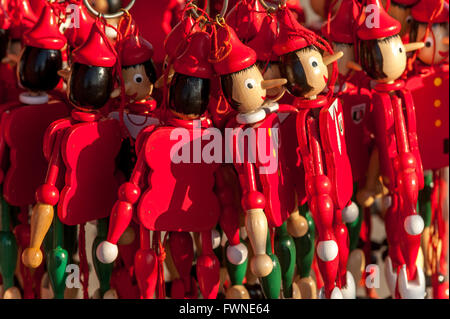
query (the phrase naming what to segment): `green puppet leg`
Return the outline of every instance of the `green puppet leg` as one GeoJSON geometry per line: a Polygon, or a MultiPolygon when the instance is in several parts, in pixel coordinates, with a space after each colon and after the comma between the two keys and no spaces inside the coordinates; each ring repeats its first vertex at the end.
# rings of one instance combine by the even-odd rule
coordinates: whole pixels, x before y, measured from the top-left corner
{"type": "Polygon", "coordinates": [[[68,264],[68,254],[66,250],[62,247],[63,243],[64,231],[64,227],[58,217],[57,213],[55,212],[53,222],[53,249],[48,253],[47,258],[47,267],[49,276],[55,299],[64,299],[64,294],[66,286],[66,276],[67,278],[66,268],[68,264]]]}
{"type": "Polygon", "coordinates": [[[307,233],[303,237],[294,238],[296,253],[296,257],[297,271],[300,278],[297,282],[297,284],[300,290],[302,299],[317,299],[316,285],[311,276],[311,269],[314,256],[315,226],[311,212],[310,212],[307,204],[303,205],[299,210],[300,215],[306,219],[308,227],[307,233]]]}
{"type": "Polygon", "coordinates": [[[13,233],[10,229],[10,207],[9,205],[0,194],[1,199],[1,203],[0,244],[0,272],[2,277],[3,283],[3,290],[5,296],[7,290],[14,287],[14,274],[16,266],[17,258],[17,251],[18,249],[16,239],[13,233]]]}
{"type": "Polygon", "coordinates": [[[277,230],[277,236],[275,244],[275,250],[276,254],[279,258],[280,263],[281,267],[283,287],[283,294],[285,298],[292,298],[293,296],[292,286],[296,262],[296,253],[295,244],[293,238],[289,234],[287,230],[287,224],[285,221],[277,230]]]}
{"type": "Polygon", "coordinates": [[[266,252],[268,256],[272,259],[273,265],[273,270],[268,276],[261,278],[262,287],[265,295],[267,299],[279,299],[280,295],[281,287],[281,283],[282,279],[280,262],[277,257],[272,251],[272,244],[271,239],[270,232],[268,232],[268,237],[266,243],[266,252]]]}
{"type": "Polygon", "coordinates": [[[100,283],[100,296],[103,298],[105,294],[110,288],[110,282],[113,269],[115,263],[105,264],[101,263],[97,258],[96,253],[97,246],[103,241],[107,240],[108,228],[108,221],[105,217],[105,219],[101,219],[97,221],[97,235],[93,243],[92,250],[92,256],[95,269],[98,278],[100,283]]]}
{"type": "MultiPolygon", "coordinates": [[[[226,265],[227,270],[232,286],[227,290],[226,295],[226,299],[251,299],[247,290],[243,285],[244,278],[247,272],[248,264],[248,256],[244,262],[238,265],[233,264],[227,260],[229,258],[224,258],[226,265]]],[[[229,245],[228,241],[225,247],[226,252],[229,245]]],[[[245,245],[245,240],[240,242],[245,245]]]]}

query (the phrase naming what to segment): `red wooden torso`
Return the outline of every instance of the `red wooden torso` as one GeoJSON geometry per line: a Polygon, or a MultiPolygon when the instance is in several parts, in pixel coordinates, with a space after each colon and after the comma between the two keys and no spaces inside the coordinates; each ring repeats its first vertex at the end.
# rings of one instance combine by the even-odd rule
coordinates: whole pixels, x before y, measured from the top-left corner
{"type": "Polygon", "coordinates": [[[61,146],[61,152],[66,171],[65,176],[65,185],[61,192],[58,207],[58,216],[64,224],[71,225],[82,224],[92,220],[108,217],[117,198],[118,181],[115,175],[115,161],[121,145],[121,133],[119,122],[113,119],[106,119],[92,122],[76,122],[70,127],[65,130],[61,146]]]}
{"type": "Polygon", "coordinates": [[[263,121],[250,125],[237,123],[234,117],[226,126],[236,128],[241,128],[244,132],[249,129],[253,129],[256,137],[254,147],[249,147],[248,139],[238,140],[235,135],[233,139],[233,154],[238,154],[242,150],[257,151],[248,159],[254,159],[256,169],[255,170],[256,179],[259,190],[264,195],[266,204],[264,211],[265,211],[269,225],[273,227],[279,227],[288,217],[295,207],[295,190],[293,180],[293,176],[289,172],[286,162],[286,157],[281,136],[280,122],[276,113],[270,113],[263,121]],[[238,147],[243,143],[244,147],[238,147]],[[271,160],[267,159],[272,156],[271,160]]]}
{"type": "Polygon", "coordinates": [[[12,108],[8,111],[4,112],[2,116],[2,130],[6,142],[9,148],[10,155],[9,168],[6,174],[4,182],[4,197],[11,205],[20,206],[33,204],[35,201],[35,192],[38,187],[44,181],[47,169],[47,161],[43,153],[43,142],[44,134],[47,128],[52,122],[69,115],[69,108],[66,103],[54,100],[52,100],[48,103],[39,105],[22,105],[12,108]]]}
{"type": "Polygon", "coordinates": [[[347,82],[342,91],[337,94],[342,104],[345,130],[345,138],[347,149],[347,153],[351,164],[353,181],[362,181],[365,177],[367,170],[369,161],[371,144],[370,131],[371,99],[370,91],[363,88],[359,89],[352,84],[347,82]]]}
{"type": "Polygon", "coordinates": [[[434,66],[424,66],[418,61],[416,65],[417,74],[408,78],[407,84],[407,88],[411,91],[415,104],[417,123],[417,134],[419,138],[419,147],[424,169],[438,169],[449,165],[449,67],[448,63],[434,66]]]}
{"type": "Polygon", "coordinates": [[[214,174],[221,163],[205,163],[197,150],[197,144],[202,152],[209,141],[203,139],[211,133],[202,128],[165,126],[157,129],[149,135],[143,145],[144,152],[139,156],[145,156],[146,164],[150,170],[148,176],[148,186],[142,196],[137,209],[138,218],[143,226],[150,230],[169,231],[199,232],[212,229],[217,224],[220,214],[219,202],[214,192],[215,179],[214,174]],[[190,156],[184,161],[176,163],[175,156],[183,151],[189,149],[190,156]],[[186,139],[181,139],[178,133],[185,135],[186,139]],[[198,156],[198,163],[194,162],[194,156],[198,156]]]}

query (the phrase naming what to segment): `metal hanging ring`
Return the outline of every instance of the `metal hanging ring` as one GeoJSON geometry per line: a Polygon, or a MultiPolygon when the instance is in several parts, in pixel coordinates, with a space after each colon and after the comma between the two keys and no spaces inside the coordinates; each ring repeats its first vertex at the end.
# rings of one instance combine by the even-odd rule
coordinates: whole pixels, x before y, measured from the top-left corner
{"type": "Polygon", "coordinates": [[[229,1],[228,0],[224,0],[223,3],[222,9],[220,13],[220,14],[217,15],[217,17],[219,20],[223,19],[225,15],[228,8],[229,1]]]}
{"type": "Polygon", "coordinates": [[[127,11],[131,10],[131,9],[134,5],[136,0],[131,0],[129,4],[122,10],[112,14],[102,14],[95,10],[89,2],[88,0],[83,0],[84,5],[85,5],[89,12],[90,12],[95,16],[101,16],[105,18],[106,19],[115,19],[120,17],[127,11]]]}

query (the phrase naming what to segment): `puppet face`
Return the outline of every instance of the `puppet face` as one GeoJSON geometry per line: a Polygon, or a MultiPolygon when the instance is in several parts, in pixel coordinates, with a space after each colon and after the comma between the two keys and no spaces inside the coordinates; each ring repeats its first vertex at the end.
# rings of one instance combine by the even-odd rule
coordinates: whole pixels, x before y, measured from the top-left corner
{"type": "Polygon", "coordinates": [[[49,50],[26,46],[24,49],[21,56],[17,70],[17,74],[19,81],[23,87],[35,92],[52,90],[56,87],[60,79],[58,72],[62,67],[62,58],[60,50],[49,50]]]}
{"type": "Polygon", "coordinates": [[[448,59],[449,53],[449,45],[444,43],[444,39],[448,39],[449,33],[448,24],[445,25],[441,24],[434,24],[431,31],[426,39],[424,38],[426,31],[426,25],[421,23],[418,27],[417,36],[417,41],[422,41],[425,43],[425,47],[419,50],[418,53],[417,58],[424,63],[429,65],[433,64],[438,64],[444,60],[448,59]]]}
{"type": "MultiPolygon", "coordinates": [[[[333,42],[332,44],[334,53],[335,52],[342,51],[344,54],[342,58],[337,61],[338,67],[338,71],[341,76],[345,76],[349,73],[350,69],[347,66],[349,62],[354,61],[355,61],[354,46],[353,44],[339,43],[333,42]]],[[[330,64],[329,67],[328,72],[331,73],[332,68],[332,64],[330,64]]]]}
{"type": "Polygon", "coordinates": [[[406,50],[400,37],[398,36],[393,38],[389,41],[378,41],[378,43],[383,61],[383,71],[386,76],[384,79],[379,79],[379,82],[390,82],[395,80],[401,77],[406,68],[407,57],[406,56],[406,50]]]}
{"type": "Polygon", "coordinates": [[[126,94],[130,97],[135,101],[138,101],[146,99],[152,94],[153,88],[153,84],[150,79],[146,72],[144,64],[137,65],[122,69],[122,73],[126,88],[126,94]]]}
{"type": "Polygon", "coordinates": [[[408,33],[409,32],[412,20],[411,13],[411,8],[396,4],[395,2],[391,2],[391,5],[389,6],[388,13],[389,15],[401,23],[401,27],[400,36],[402,36],[408,33]]]}
{"type": "Polygon", "coordinates": [[[233,101],[237,102],[238,106],[238,111],[242,113],[248,113],[259,109],[266,99],[266,90],[261,87],[261,83],[264,79],[256,65],[244,70],[244,71],[231,74],[232,86],[231,97],[233,101]]]}
{"type": "Polygon", "coordinates": [[[405,70],[407,61],[406,50],[399,35],[380,39],[362,41],[359,44],[359,56],[362,68],[370,77],[380,83],[387,83],[392,82],[399,78],[405,70]]]}
{"type": "MultiPolygon", "coordinates": [[[[277,62],[270,62],[266,69],[262,64],[257,66],[263,75],[264,80],[269,80],[282,78],[281,77],[279,65],[277,62]]],[[[267,95],[267,99],[272,99],[272,100],[278,97],[279,97],[279,95],[283,93],[283,87],[274,87],[276,88],[267,89],[266,91],[267,95]]]]}
{"type": "Polygon", "coordinates": [[[282,66],[281,73],[288,81],[287,88],[293,96],[309,98],[314,98],[325,89],[328,79],[328,72],[327,67],[324,63],[322,56],[318,50],[313,47],[308,47],[288,54],[282,57],[282,66]]]}

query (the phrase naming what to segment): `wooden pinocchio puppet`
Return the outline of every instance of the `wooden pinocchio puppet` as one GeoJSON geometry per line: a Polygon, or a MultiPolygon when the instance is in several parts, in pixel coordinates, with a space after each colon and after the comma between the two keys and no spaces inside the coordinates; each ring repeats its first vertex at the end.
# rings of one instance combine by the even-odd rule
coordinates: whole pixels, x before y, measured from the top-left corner
{"type": "MultiPolygon", "coordinates": [[[[288,9],[278,11],[278,20],[280,24],[280,33],[274,46],[274,50],[281,60],[281,75],[288,79],[286,86],[291,94],[297,97],[294,104],[298,110],[296,130],[301,157],[305,172],[306,191],[308,204],[315,222],[318,233],[318,241],[316,249],[318,265],[324,282],[324,292],[320,295],[329,298],[342,298],[341,288],[346,290],[346,276],[338,275],[338,269],[342,267],[346,268],[346,262],[348,251],[348,235],[347,230],[342,220],[342,211],[351,203],[352,185],[352,174],[346,148],[342,107],[339,98],[332,98],[332,87],[326,94],[321,94],[327,86],[329,76],[327,66],[342,56],[342,52],[333,54],[331,48],[316,35],[296,22],[288,9]],[[318,48],[331,52],[327,57],[323,57],[318,48]]],[[[331,84],[335,75],[333,71],[331,84]]]]}
{"type": "MultiPolygon", "coordinates": [[[[296,149],[298,146],[296,137],[292,135],[292,128],[295,127],[296,109],[291,106],[293,98],[289,95],[285,95],[286,89],[282,86],[278,86],[266,90],[266,100],[275,102],[279,101],[278,114],[281,144],[283,149],[284,155],[279,164],[285,166],[280,170],[290,175],[291,189],[300,200],[305,197],[304,180],[304,176],[303,167],[297,166],[296,149]]],[[[275,252],[279,260],[282,271],[283,287],[283,295],[286,299],[292,297],[293,278],[297,256],[302,256],[305,250],[307,250],[307,245],[296,245],[293,240],[301,241],[307,238],[299,239],[307,235],[308,229],[306,217],[300,215],[297,203],[286,221],[285,219],[282,225],[276,227],[275,242],[275,252]]],[[[278,23],[277,24],[276,14],[267,14],[263,21],[261,28],[257,35],[247,45],[256,51],[257,59],[256,65],[263,76],[264,80],[272,80],[280,78],[279,57],[273,53],[272,47],[276,40],[278,23]]],[[[297,289],[297,284],[294,284],[294,288],[297,289]]]]}
{"type": "MultiPolygon", "coordinates": [[[[35,26],[23,36],[24,48],[22,52],[18,66],[18,81],[27,91],[20,94],[17,101],[1,105],[1,114],[0,155],[7,165],[3,172],[2,184],[4,201],[2,206],[5,213],[9,210],[8,206],[16,206],[21,208],[19,219],[21,224],[16,227],[15,232],[21,251],[28,245],[26,241],[30,231],[28,223],[28,207],[35,203],[34,192],[45,177],[47,162],[42,151],[44,134],[47,127],[54,121],[69,115],[69,105],[61,100],[61,96],[55,95],[53,90],[61,80],[57,72],[62,66],[62,50],[66,43],[64,36],[59,31],[58,19],[51,7],[46,6],[35,26]],[[9,153],[9,159],[4,158],[9,153]]],[[[28,270],[20,263],[24,280],[25,297],[30,299],[34,295],[33,288],[33,280],[28,270]]],[[[9,227],[5,223],[3,227],[9,227]]]]}
{"type": "Polygon", "coordinates": [[[448,29],[449,13],[449,7],[447,2],[439,1],[420,1],[411,9],[412,21],[410,35],[410,41],[423,41],[426,45],[416,53],[412,69],[408,74],[407,88],[409,88],[416,103],[417,125],[420,152],[425,173],[425,187],[419,194],[420,211],[425,223],[423,238],[423,249],[425,257],[426,273],[432,277],[433,298],[448,298],[448,278],[444,277],[447,272],[446,249],[446,222],[442,212],[447,192],[447,186],[444,177],[444,170],[449,164],[449,128],[447,119],[449,114],[449,97],[447,88],[449,84],[449,33],[448,29]]]}
{"type": "Polygon", "coordinates": [[[203,155],[194,153],[205,149],[204,136],[208,134],[212,122],[205,117],[210,87],[210,79],[213,73],[208,57],[210,49],[210,37],[208,33],[200,31],[192,34],[187,49],[174,63],[175,72],[170,85],[169,100],[165,125],[157,128],[149,126],[138,136],[137,147],[138,159],[129,182],[123,184],[119,190],[119,198],[112,211],[108,239],[98,247],[97,256],[104,262],[112,262],[117,256],[117,243],[120,237],[129,224],[136,204],[136,212],[140,225],[140,233],[141,247],[135,258],[135,270],[142,298],[153,298],[158,281],[157,298],[164,298],[162,263],[164,254],[161,242],[160,231],[169,232],[168,242],[173,260],[180,277],[172,282],[171,298],[197,298],[197,283],[190,275],[193,259],[193,241],[189,232],[201,232],[201,254],[197,259],[197,277],[201,293],[204,298],[215,298],[219,287],[219,262],[212,249],[211,231],[218,222],[225,231],[232,245],[233,264],[245,259],[246,253],[239,241],[239,223],[237,213],[221,211],[219,204],[219,197],[227,197],[215,188],[215,175],[220,165],[215,161],[209,163],[196,157],[203,155]],[[148,176],[147,186],[141,190],[145,176],[148,176]],[[155,233],[150,247],[150,231],[155,233]],[[181,148],[190,150],[184,153],[179,157],[181,148]],[[183,131],[184,137],[180,142],[179,138],[183,131]],[[169,137],[175,134],[175,138],[169,137]],[[194,143],[200,143],[194,147],[194,143]]]}
{"type": "MultiPolygon", "coordinates": [[[[390,0],[389,7],[386,8],[388,14],[400,22],[401,26],[400,35],[405,43],[409,42],[409,33],[412,21],[411,14],[411,10],[412,6],[416,4],[420,0],[390,0]]],[[[387,3],[387,0],[383,0],[384,3],[387,3]]]]}
{"type": "MultiPolygon", "coordinates": [[[[373,203],[375,196],[379,195],[380,184],[376,176],[370,175],[369,159],[373,142],[371,138],[370,118],[371,114],[371,95],[368,89],[354,85],[350,80],[356,71],[361,71],[360,67],[355,70],[355,64],[356,40],[354,31],[361,11],[361,5],[355,0],[343,0],[335,16],[322,28],[322,32],[331,43],[334,51],[341,51],[345,54],[338,61],[338,77],[334,89],[334,93],[342,102],[344,121],[346,132],[345,136],[355,189],[364,189],[367,194],[364,202],[359,203],[359,209],[354,203],[347,209],[343,211],[343,219],[349,230],[350,247],[349,263],[348,268],[352,271],[356,284],[360,280],[365,268],[365,259],[370,260],[370,239],[366,243],[364,253],[357,248],[362,221],[366,220],[363,214],[370,219],[370,207],[373,203]]],[[[375,290],[367,291],[371,296],[375,298],[375,290]]],[[[357,201],[355,191],[353,201],[357,201]]],[[[366,227],[370,231],[370,226],[366,227]]]]}
{"type": "MultiPolygon", "coordinates": [[[[274,227],[280,227],[295,209],[295,195],[290,177],[283,165],[284,154],[280,154],[280,137],[279,128],[280,124],[276,112],[278,106],[277,102],[266,101],[267,90],[282,85],[287,80],[281,79],[264,80],[256,64],[257,56],[254,50],[240,42],[234,30],[226,24],[225,26],[217,26],[217,42],[223,44],[229,39],[228,53],[224,53],[225,58],[215,52],[213,58],[215,71],[220,77],[222,90],[227,101],[237,113],[228,123],[227,127],[238,131],[237,135],[226,137],[232,159],[239,176],[242,192],[242,205],[246,214],[245,221],[248,236],[253,249],[254,256],[250,261],[250,268],[256,276],[262,278],[263,288],[268,298],[279,298],[281,285],[281,268],[273,247],[274,227]],[[246,143],[243,137],[243,132],[252,136],[250,140],[246,143]]],[[[292,297],[292,277],[286,290],[290,292],[288,297],[292,297]]]]}
{"type": "Polygon", "coordinates": [[[405,71],[407,62],[407,53],[423,47],[423,43],[414,43],[404,44],[399,34],[401,27],[399,22],[388,15],[382,6],[379,0],[367,0],[357,29],[359,61],[363,70],[377,83],[372,90],[373,115],[376,150],[379,155],[380,173],[392,199],[392,203],[385,215],[386,234],[389,246],[389,254],[386,265],[386,272],[387,280],[393,296],[405,298],[424,298],[425,285],[423,270],[416,266],[416,262],[424,223],[422,218],[416,213],[416,208],[419,189],[423,188],[423,173],[417,138],[414,104],[410,91],[405,88],[405,82],[400,78],[405,71]],[[379,18],[374,26],[371,14],[377,14],[379,18]]]}
{"type": "MultiPolygon", "coordinates": [[[[49,163],[45,182],[36,190],[36,200],[31,219],[31,237],[29,247],[22,254],[23,263],[32,269],[38,267],[42,261],[41,244],[53,220],[55,227],[54,232],[61,231],[63,225],[80,225],[79,246],[81,273],[83,277],[84,298],[89,298],[87,289],[89,273],[85,251],[85,232],[84,227],[86,222],[108,217],[115,200],[118,187],[115,160],[121,146],[121,133],[119,123],[116,119],[103,119],[99,111],[108,101],[114,86],[114,68],[117,60],[116,55],[104,32],[102,24],[98,19],[92,28],[88,39],[83,45],[72,52],[72,64],[70,70],[60,72],[68,79],[67,96],[74,108],[70,117],[53,122],[47,129],[44,140],[44,153],[49,163]],[[57,204],[57,216],[52,210],[57,204]]],[[[67,262],[67,252],[62,246],[60,235],[55,235],[54,248],[48,257],[48,265],[49,273],[54,272],[52,286],[56,298],[63,298],[65,283],[65,270],[67,262]]]]}

